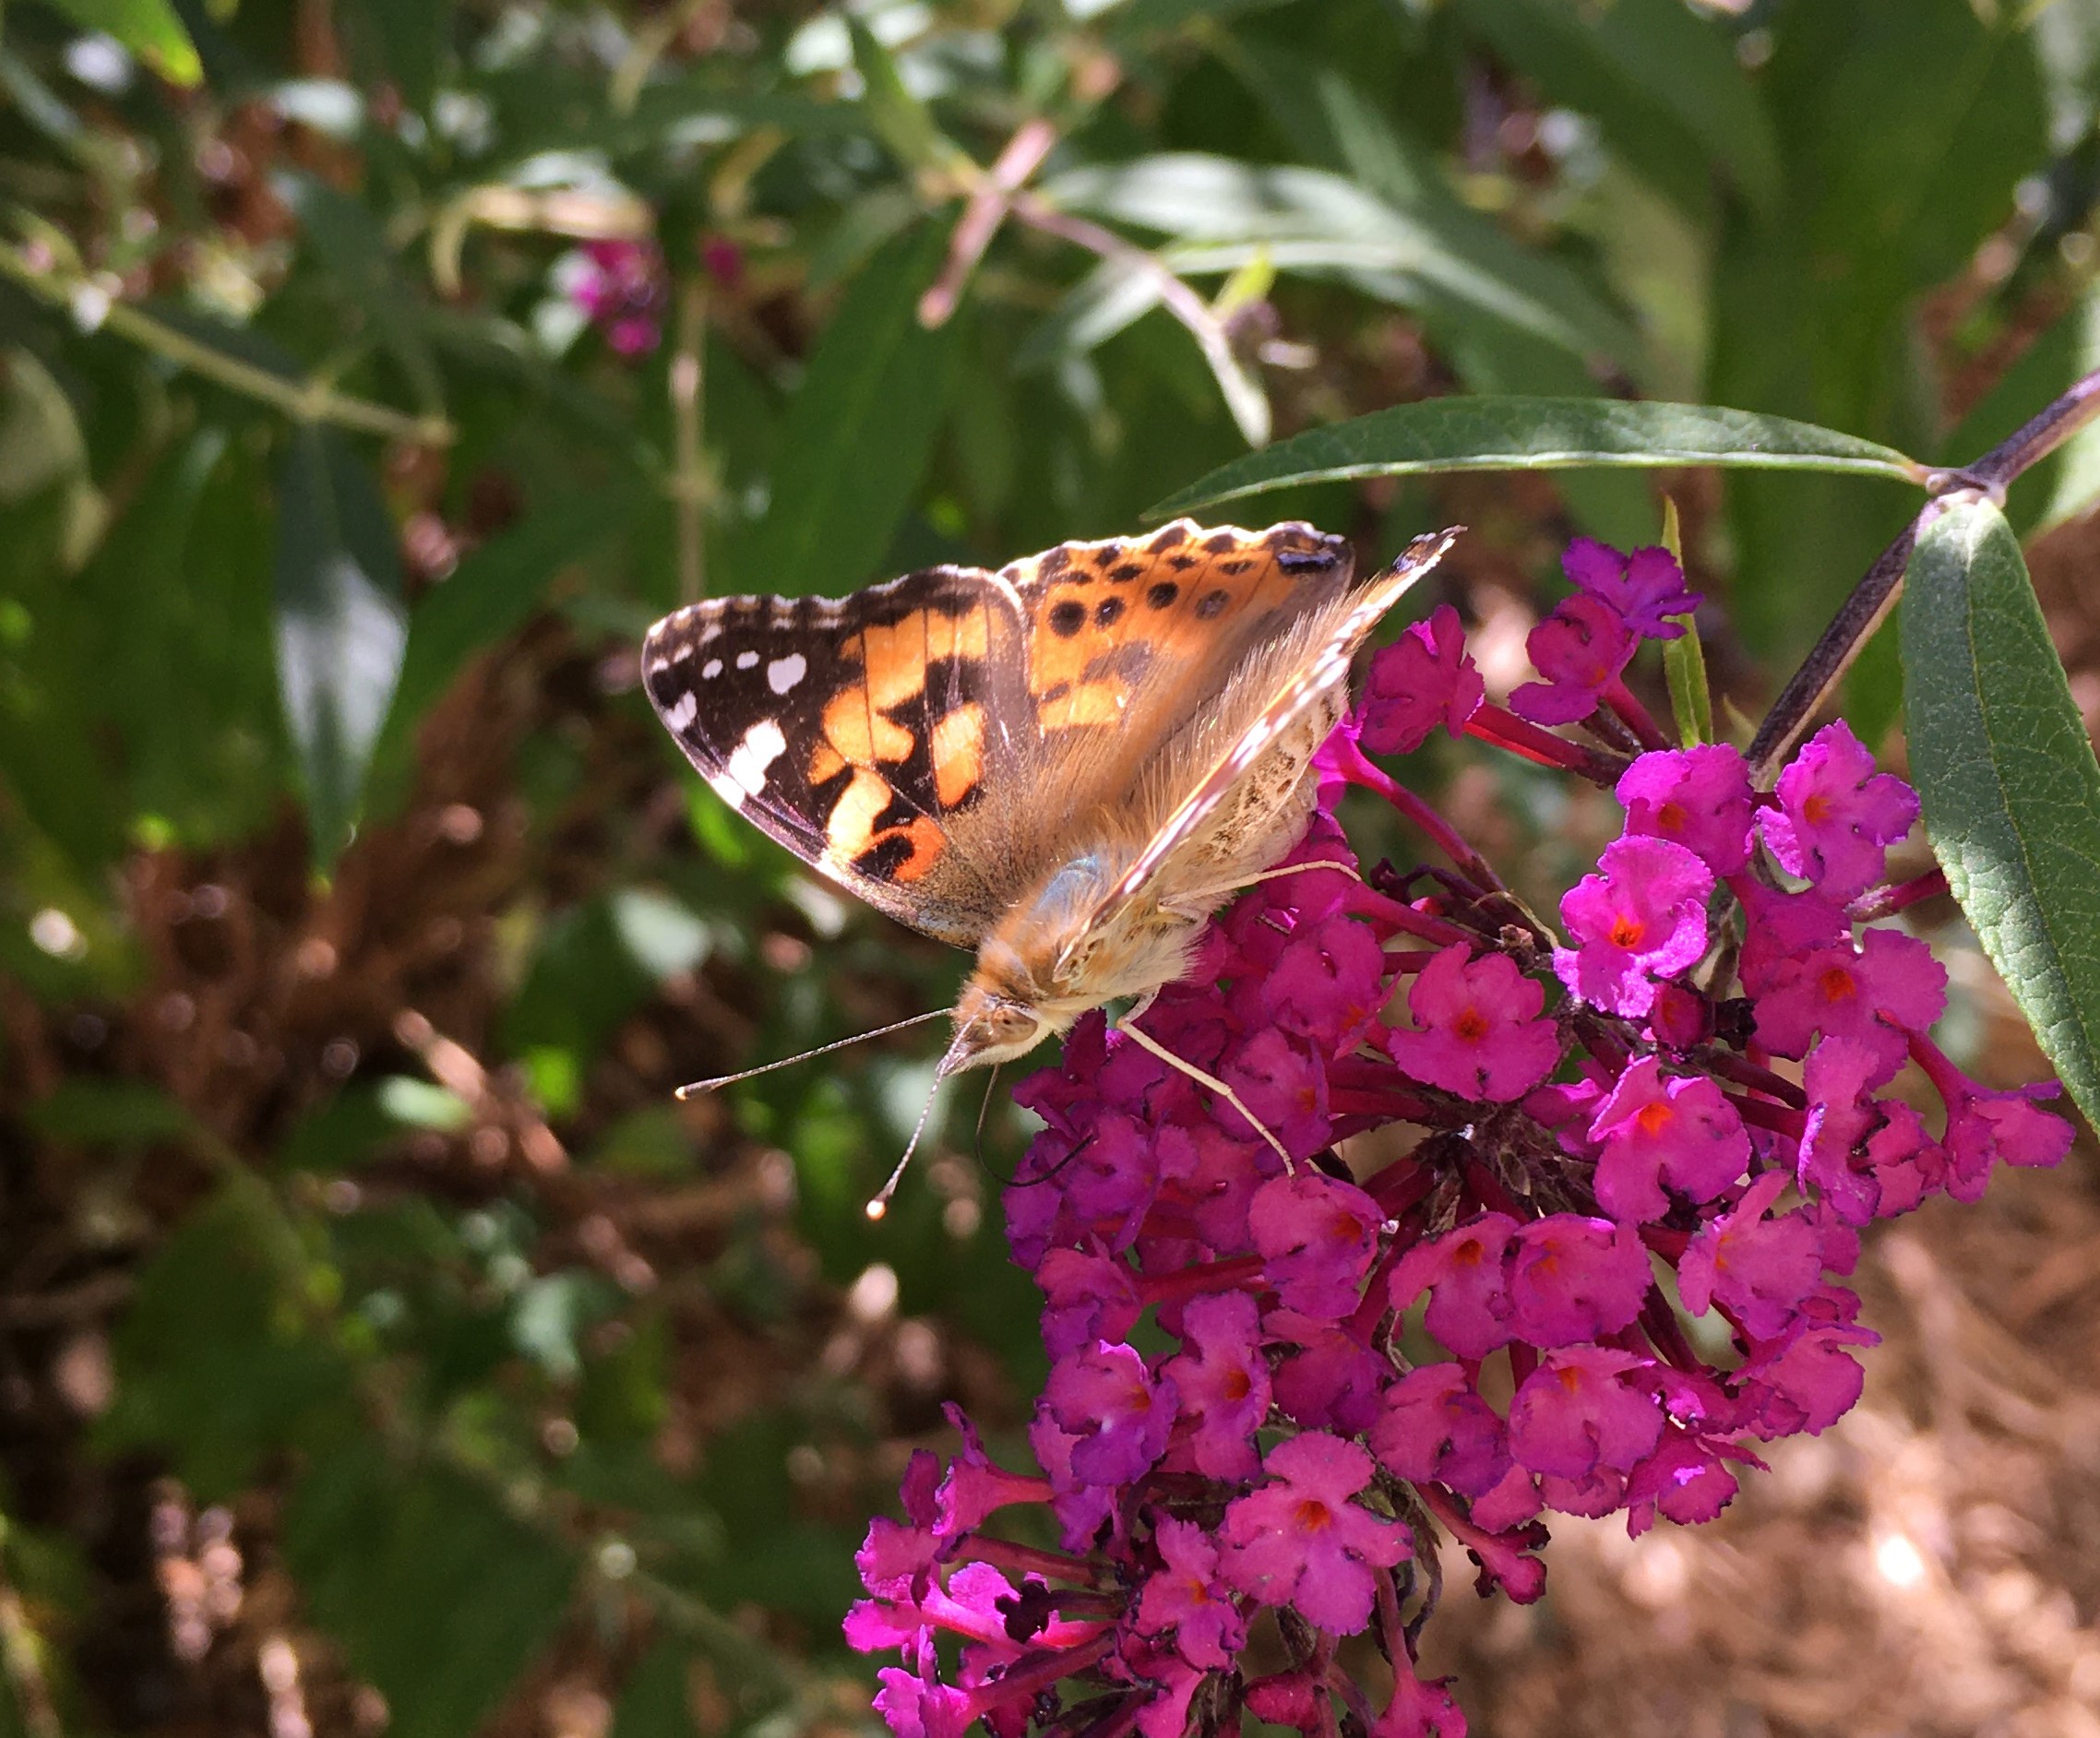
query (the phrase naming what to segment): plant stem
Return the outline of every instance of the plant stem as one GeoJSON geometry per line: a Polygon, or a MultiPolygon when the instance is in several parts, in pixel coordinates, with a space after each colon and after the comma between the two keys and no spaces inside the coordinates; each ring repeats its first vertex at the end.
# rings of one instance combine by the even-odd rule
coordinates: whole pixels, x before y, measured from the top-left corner
{"type": "MultiPolygon", "coordinates": [[[[340,391],[323,378],[290,379],[209,346],[131,304],[111,298],[101,318],[100,326],[171,362],[244,396],[269,405],[304,423],[328,423],[424,446],[448,446],[457,436],[453,425],[442,415],[413,416],[340,391]]],[[[72,312],[81,295],[101,296],[107,292],[87,277],[63,275],[39,268],[18,249],[0,247],[0,273],[52,306],[72,312]]]]}
{"type": "Polygon", "coordinates": [[[1786,684],[1759,729],[1748,755],[1754,786],[1768,789],[1780,761],[1785,758],[1900,597],[1907,562],[1919,536],[1939,515],[1948,499],[1979,493],[2002,508],[2009,485],[2100,415],[2100,370],[2088,374],[2013,434],[1969,466],[1930,471],[1925,483],[1932,498],[1901,534],[1880,554],[1786,684]]]}

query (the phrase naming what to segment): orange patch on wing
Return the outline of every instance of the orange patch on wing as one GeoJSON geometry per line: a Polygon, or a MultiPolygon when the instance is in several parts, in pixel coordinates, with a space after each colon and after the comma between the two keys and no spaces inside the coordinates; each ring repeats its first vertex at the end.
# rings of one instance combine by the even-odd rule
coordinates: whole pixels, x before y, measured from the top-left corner
{"type": "Polygon", "coordinates": [[[861,767],[832,808],[826,826],[826,856],[831,863],[862,871],[863,861],[880,851],[891,839],[901,838],[908,841],[911,852],[885,878],[913,883],[930,872],[938,861],[946,843],[937,823],[918,815],[903,825],[877,829],[877,822],[893,800],[890,784],[879,772],[861,767]]]}
{"type": "Polygon", "coordinates": [[[981,705],[972,702],[940,717],[932,727],[931,755],[937,800],[945,808],[956,807],[981,781],[984,774],[984,717],[981,705]]]}
{"type": "Polygon", "coordinates": [[[806,771],[807,781],[813,786],[823,784],[843,770],[849,763],[837,748],[829,740],[819,744],[810,758],[806,771]]]}
{"type": "Polygon", "coordinates": [[[868,626],[841,645],[841,655],[862,662],[867,691],[876,708],[887,710],[925,693],[930,663],[955,658],[983,659],[989,651],[989,622],[987,613],[980,609],[955,614],[935,610],[917,611],[891,625],[868,626]]]}
{"type": "Polygon", "coordinates": [[[855,688],[838,695],[827,704],[823,716],[823,734],[842,763],[867,769],[883,761],[895,762],[908,758],[915,744],[911,731],[877,710],[865,690],[855,688]]]}
{"type": "Polygon", "coordinates": [[[877,837],[876,845],[879,846],[894,837],[901,836],[910,841],[912,853],[889,873],[889,879],[909,884],[920,880],[936,866],[945,847],[945,839],[938,826],[929,818],[920,816],[901,827],[887,829],[877,837]]]}

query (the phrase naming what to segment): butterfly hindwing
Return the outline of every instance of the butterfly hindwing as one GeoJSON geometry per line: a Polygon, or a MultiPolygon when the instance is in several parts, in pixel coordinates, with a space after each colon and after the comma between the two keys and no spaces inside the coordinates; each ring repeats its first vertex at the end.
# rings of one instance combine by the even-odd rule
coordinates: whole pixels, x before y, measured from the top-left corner
{"type": "Polygon", "coordinates": [[[969,568],[938,566],[841,599],[741,597],[709,600],[672,614],[652,629],[643,650],[643,679],[652,703],[684,752],[721,796],[796,855],[879,909],[926,933],[966,946],[984,931],[1000,891],[951,849],[951,825],[978,804],[1011,755],[1008,722],[1022,703],[1010,693],[1020,633],[1011,592],[996,577],[969,568]]]}

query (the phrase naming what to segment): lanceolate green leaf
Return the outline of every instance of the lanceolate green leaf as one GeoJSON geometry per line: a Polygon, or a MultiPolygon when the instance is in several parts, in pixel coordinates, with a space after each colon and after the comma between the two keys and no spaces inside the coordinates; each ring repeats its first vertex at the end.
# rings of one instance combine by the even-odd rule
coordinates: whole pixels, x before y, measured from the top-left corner
{"type": "Polygon", "coordinates": [[[1954,893],[2063,1081],[2090,1120],[2100,1115],[2100,773],[2032,589],[2016,539],[1999,511],[1985,502],[1952,504],[1921,537],[1909,565],[1901,618],[1911,761],[1928,833],[1954,893]]]}
{"type": "Polygon", "coordinates": [[[365,771],[400,675],[406,638],[393,529],[371,475],[339,436],[309,425],[295,431],[280,470],[275,586],[277,661],[281,700],[304,775],[314,855],[328,863],[342,847],[364,785],[365,771]]]}
{"type": "Polygon", "coordinates": [[[752,534],[733,547],[731,583],[738,589],[795,595],[848,589],[871,579],[905,513],[947,405],[961,323],[953,320],[930,332],[917,323],[915,304],[946,254],[947,234],[930,228],[885,248],[861,271],[823,336],[787,411],[768,511],[752,534]]]}
{"type": "Polygon", "coordinates": [[[1701,465],[1827,471],[1920,482],[1923,468],[1891,447],[1789,419],[1716,408],[1667,403],[1509,396],[1441,399],[1405,405],[1305,433],[1222,467],[1152,508],[1162,518],[1206,505],[1309,482],[1435,471],[1701,465]]]}

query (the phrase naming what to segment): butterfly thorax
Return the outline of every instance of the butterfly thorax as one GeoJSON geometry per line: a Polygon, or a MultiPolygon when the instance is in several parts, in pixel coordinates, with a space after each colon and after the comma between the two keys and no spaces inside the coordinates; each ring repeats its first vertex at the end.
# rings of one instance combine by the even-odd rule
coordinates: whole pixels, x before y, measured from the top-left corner
{"type": "Polygon", "coordinates": [[[1053,869],[985,937],[978,950],[978,963],[955,1008],[956,1035],[944,1072],[1010,1060],[1049,1036],[1064,1032],[1080,1014],[1116,1000],[1146,994],[1183,976],[1203,916],[1168,912],[1149,899],[1122,909],[1111,922],[1101,922],[1101,900],[1129,867],[1134,848],[1090,850],[1053,869]]]}

